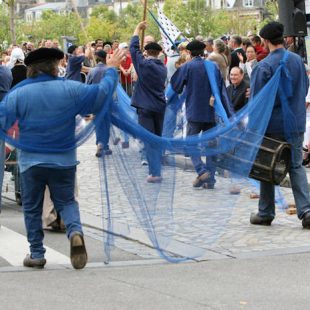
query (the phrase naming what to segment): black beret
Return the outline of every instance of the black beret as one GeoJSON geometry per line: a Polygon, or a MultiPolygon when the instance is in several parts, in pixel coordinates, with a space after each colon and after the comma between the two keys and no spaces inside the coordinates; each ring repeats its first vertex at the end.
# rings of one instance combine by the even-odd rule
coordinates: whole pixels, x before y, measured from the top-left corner
{"type": "Polygon", "coordinates": [[[77,47],[77,45],[72,45],[70,46],[69,46],[67,51],[70,55],[71,54],[74,52],[77,47]]]}
{"type": "Polygon", "coordinates": [[[103,50],[99,50],[95,52],[95,54],[96,56],[104,59],[105,57],[106,59],[107,53],[103,50]]]}
{"type": "Polygon", "coordinates": [[[52,48],[40,48],[30,52],[26,57],[24,61],[25,65],[27,66],[32,64],[35,63],[41,62],[48,59],[59,59],[59,60],[64,58],[64,54],[60,49],[52,48]]]}
{"type": "Polygon", "coordinates": [[[190,42],[186,47],[187,50],[194,51],[194,50],[196,51],[205,50],[203,49],[207,46],[204,43],[198,40],[194,40],[190,42]]]}
{"type": "Polygon", "coordinates": [[[267,24],[260,30],[259,35],[263,38],[269,40],[281,38],[283,37],[284,29],[284,25],[278,22],[274,21],[267,24]]]}
{"type": "Polygon", "coordinates": [[[151,42],[149,43],[146,45],[145,45],[144,49],[147,50],[151,50],[162,51],[162,47],[157,43],[155,42],[151,42]]]}

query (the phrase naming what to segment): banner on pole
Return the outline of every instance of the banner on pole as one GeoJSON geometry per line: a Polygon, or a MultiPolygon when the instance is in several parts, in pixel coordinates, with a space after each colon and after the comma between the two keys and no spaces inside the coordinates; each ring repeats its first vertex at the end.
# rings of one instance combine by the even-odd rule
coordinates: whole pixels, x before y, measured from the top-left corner
{"type": "Polygon", "coordinates": [[[168,56],[172,54],[172,47],[177,38],[180,36],[181,32],[173,23],[162,11],[159,7],[158,9],[158,21],[162,27],[160,27],[161,39],[162,37],[164,51],[168,56]]]}

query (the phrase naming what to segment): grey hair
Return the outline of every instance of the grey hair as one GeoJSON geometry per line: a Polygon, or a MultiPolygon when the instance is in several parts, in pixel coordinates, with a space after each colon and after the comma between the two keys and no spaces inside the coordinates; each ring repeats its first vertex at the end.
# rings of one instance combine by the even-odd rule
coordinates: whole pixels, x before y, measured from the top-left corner
{"type": "Polygon", "coordinates": [[[55,59],[50,59],[43,61],[31,64],[32,65],[27,66],[27,77],[35,77],[41,74],[47,74],[56,77],[58,76],[58,68],[59,60],[55,59]]]}

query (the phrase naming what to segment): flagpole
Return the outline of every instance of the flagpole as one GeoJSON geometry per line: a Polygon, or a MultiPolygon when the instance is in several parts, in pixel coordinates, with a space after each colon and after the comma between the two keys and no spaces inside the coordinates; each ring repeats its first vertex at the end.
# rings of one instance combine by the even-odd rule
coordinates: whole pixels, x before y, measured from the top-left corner
{"type": "MultiPolygon", "coordinates": [[[[143,17],[143,21],[147,20],[146,19],[147,11],[147,0],[144,0],[144,4],[143,17]]],[[[143,50],[144,43],[145,29],[142,29],[141,42],[141,50],[143,50]]]]}

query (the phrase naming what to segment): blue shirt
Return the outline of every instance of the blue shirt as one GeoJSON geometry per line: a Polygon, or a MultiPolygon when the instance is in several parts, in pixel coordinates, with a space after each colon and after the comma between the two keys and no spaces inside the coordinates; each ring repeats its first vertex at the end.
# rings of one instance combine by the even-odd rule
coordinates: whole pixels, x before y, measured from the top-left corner
{"type": "Polygon", "coordinates": [[[81,76],[81,74],[82,64],[85,59],[85,57],[84,55],[80,56],[68,55],[68,61],[66,70],[66,74],[65,78],[69,80],[79,81],[80,82],[82,81],[81,76]]]}
{"type": "MultiPolygon", "coordinates": [[[[291,98],[288,98],[289,105],[296,119],[297,129],[299,133],[305,132],[306,114],[305,98],[307,94],[309,81],[306,73],[305,66],[300,56],[294,53],[288,52],[289,54],[287,61],[285,65],[292,79],[292,84],[293,94],[291,98]]],[[[266,58],[259,62],[257,66],[253,70],[251,76],[251,83],[250,87],[251,91],[251,97],[258,93],[271,78],[275,72],[284,56],[285,50],[283,47],[270,53],[266,58]]],[[[284,134],[283,118],[280,99],[278,95],[277,96],[266,133],[284,134]]]]}
{"type": "MultiPolygon", "coordinates": [[[[0,124],[3,129],[9,129],[18,118],[19,122],[20,141],[24,146],[34,136],[38,142],[37,146],[45,146],[50,140],[55,145],[62,145],[62,141],[57,138],[65,133],[67,137],[74,139],[75,135],[76,120],[75,115],[58,125],[43,131],[38,130],[35,122],[47,121],[59,118],[60,115],[65,114],[69,108],[81,114],[99,113],[106,94],[115,89],[118,79],[117,71],[112,68],[108,68],[104,77],[99,84],[87,85],[75,81],[61,80],[57,79],[53,80],[29,84],[16,89],[9,93],[2,102],[7,111],[6,116],[0,117],[0,124]]],[[[23,150],[20,151],[19,162],[21,173],[29,168],[36,165],[59,168],[60,167],[71,167],[77,165],[76,152],[76,148],[62,153],[39,153],[27,152],[23,150]]]]}
{"type": "Polygon", "coordinates": [[[95,66],[97,67],[92,68],[89,72],[86,79],[86,84],[96,84],[100,82],[105,73],[107,69],[107,67],[106,65],[102,63],[99,63],[95,66]]]}
{"type": "Polygon", "coordinates": [[[134,90],[132,97],[132,106],[138,108],[142,108],[151,111],[155,112],[164,113],[166,104],[165,93],[165,84],[167,76],[167,70],[165,66],[160,59],[152,58],[145,58],[140,50],[139,41],[139,36],[133,36],[131,40],[130,46],[130,50],[132,61],[138,77],[134,90]]]}
{"type": "Polygon", "coordinates": [[[0,101],[4,97],[10,88],[13,79],[11,70],[7,67],[0,65],[0,101]]]}
{"type": "MultiPolygon", "coordinates": [[[[188,121],[197,122],[206,122],[215,123],[215,112],[213,107],[209,104],[212,93],[210,82],[204,64],[204,60],[200,57],[194,57],[192,60],[179,67],[172,77],[170,82],[173,89],[176,93],[182,93],[185,86],[186,86],[186,117],[188,121]]],[[[220,72],[216,65],[214,63],[210,62],[215,67],[214,70],[216,75],[216,79],[219,86],[220,91],[223,90],[223,83],[220,72]]]]}

